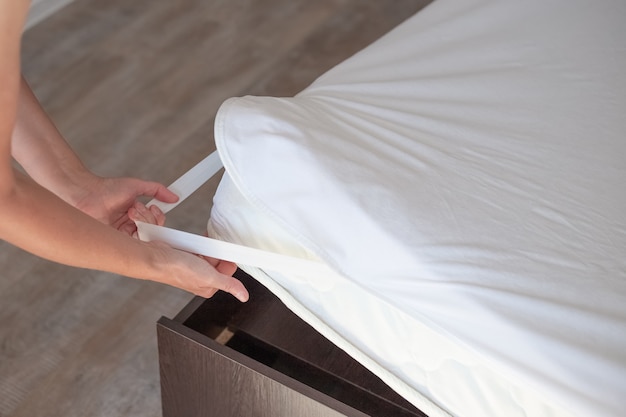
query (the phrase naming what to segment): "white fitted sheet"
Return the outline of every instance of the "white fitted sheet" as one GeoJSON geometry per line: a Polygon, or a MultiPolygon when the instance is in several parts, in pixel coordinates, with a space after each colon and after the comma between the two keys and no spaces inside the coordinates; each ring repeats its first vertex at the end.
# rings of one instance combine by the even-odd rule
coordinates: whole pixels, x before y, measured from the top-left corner
{"type": "Polygon", "coordinates": [[[304,319],[386,381],[394,389],[429,415],[484,416],[622,416],[626,389],[626,75],[626,3],[620,0],[586,1],[438,0],[366,49],[332,69],[294,98],[247,97],[228,100],[216,118],[216,143],[227,172],[215,197],[208,231],[231,242],[325,262],[338,273],[327,277],[285,275],[242,265],[304,319]]]}

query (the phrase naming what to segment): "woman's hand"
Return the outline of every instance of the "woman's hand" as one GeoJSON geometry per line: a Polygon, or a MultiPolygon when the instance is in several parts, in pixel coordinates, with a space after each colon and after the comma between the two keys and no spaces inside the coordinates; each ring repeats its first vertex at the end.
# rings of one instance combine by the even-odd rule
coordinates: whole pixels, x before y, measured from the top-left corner
{"type": "Polygon", "coordinates": [[[163,257],[168,273],[163,282],[167,284],[206,298],[210,298],[219,290],[230,293],[243,303],[249,299],[249,293],[241,282],[232,276],[237,268],[234,263],[196,255],[174,249],[161,242],[149,242],[149,244],[161,249],[163,253],[163,257]]]}
{"type": "MultiPolygon", "coordinates": [[[[219,290],[227,291],[244,303],[249,297],[247,290],[240,281],[232,277],[237,268],[235,263],[176,250],[161,242],[149,242],[153,245],[163,251],[163,259],[172,258],[168,262],[175,267],[175,272],[166,274],[164,282],[168,284],[206,298],[210,298],[219,290]]],[[[165,217],[161,210],[155,206],[147,207],[140,202],[136,202],[128,211],[128,218],[132,221],[140,221],[151,224],[164,225],[165,217]]]]}
{"type": "Polygon", "coordinates": [[[148,209],[136,199],[140,197],[156,198],[157,200],[169,203],[176,202],[179,198],[163,185],[155,182],[145,181],[134,178],[103,178],[94,176],[83,185],[84,195],[76,199],[75,206],[82,211],[98,220],[132,236],[136,231],[135,223],[128,215],[133,212],[139,217],[139,212],[143,212],[144,219],[139,218],[135,219],[155,224],[163,225],[165,221],[165,215],[155,205],[148,209]]]}

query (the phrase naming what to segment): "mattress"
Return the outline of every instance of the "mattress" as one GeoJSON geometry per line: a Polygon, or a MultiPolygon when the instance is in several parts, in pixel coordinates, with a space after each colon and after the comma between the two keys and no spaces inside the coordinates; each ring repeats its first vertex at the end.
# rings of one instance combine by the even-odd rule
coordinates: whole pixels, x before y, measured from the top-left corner
{"type": "Polygon", "coordinates": [[[210,235],[229,242],[326,264],[329,272],[306,270],[282,272],[253,265],[239,265],[282,299],[288,307],[430,416],[622,416],[626,397],[626,47],[626,3],[620,0],[584,1],[437,0],[385,36],[331,70],[295,97],[244,97],[228,99],[220,108],[214,129],[217,147],[226,171],[215,196],[208,227],[210,235]]]}

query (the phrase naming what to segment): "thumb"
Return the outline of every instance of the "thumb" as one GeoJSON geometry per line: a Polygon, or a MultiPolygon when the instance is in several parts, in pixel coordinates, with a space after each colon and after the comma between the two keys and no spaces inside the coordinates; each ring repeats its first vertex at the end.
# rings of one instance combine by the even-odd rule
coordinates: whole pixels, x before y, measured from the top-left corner
{"type": "Polygon", "coordinates": [[[219,274],[220,278],[214,287],[216,288],[229,293],[242,302],[246,302],[249,298],[249,294],[247,290],[243,284],[237,279],[233,277],[222,274],[219,274]]]}
{"type": "Polygon", "coordinates": [[[165,186],[157,182],[142,181],[141,195],[149,197],[154,198],[165,203],[173,203],[179,200],[179,197],[165,186]]]}
{"type": "Polygon", "coordinates": [[[156,193],[154,194],[154,198],[155,198],[160,201],[167,203],[173,203],[178,201],[179,199],[178,195],[177,195],[173,192],[161,184],[157,184],[158,186],[156,193]]]}

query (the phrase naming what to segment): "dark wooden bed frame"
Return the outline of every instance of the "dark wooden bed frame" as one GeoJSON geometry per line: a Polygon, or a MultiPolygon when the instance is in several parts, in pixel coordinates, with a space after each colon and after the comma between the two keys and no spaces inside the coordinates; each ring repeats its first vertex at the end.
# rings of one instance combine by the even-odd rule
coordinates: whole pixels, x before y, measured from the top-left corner
{"type": "Polygon", "coordinates": [[[378,378],[325,338],[285,307],[280,300],[247,274],[239,270],[235,275],[246,285],[251,295],[250,301],[243,304],[221,291],[208,301],[197,296],[173,319],[162,317],[157,324],[163,417],[280,417],[372,416],[389,417],[425,417],[425,415],[393,391],[378,378]]]}

